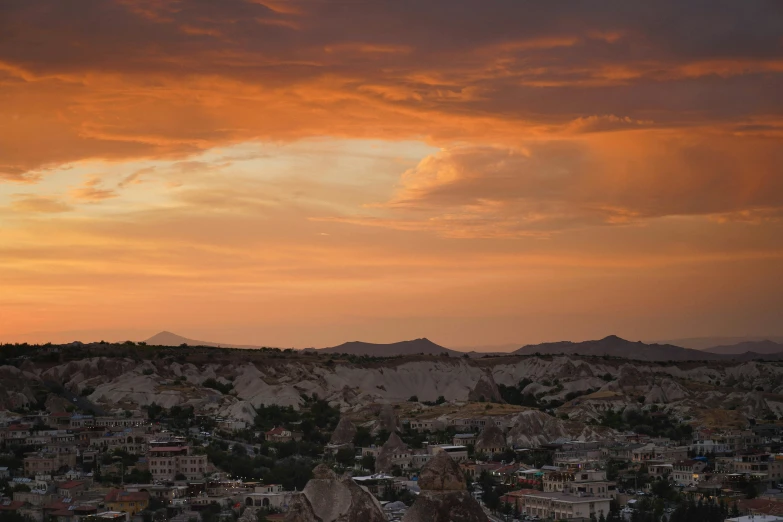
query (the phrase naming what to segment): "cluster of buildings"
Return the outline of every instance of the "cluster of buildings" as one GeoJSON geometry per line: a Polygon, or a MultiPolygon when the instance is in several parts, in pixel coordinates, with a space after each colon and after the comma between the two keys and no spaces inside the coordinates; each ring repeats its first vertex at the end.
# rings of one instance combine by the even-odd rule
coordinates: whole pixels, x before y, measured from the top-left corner
{"type": "Polygon", "coordinates": [[[160,426],[134,415],[96,416],[71,413],[54,413],[7,418],[0,424],[0,441],[7,447],[23,447],[29,450],[23,454],[21,469],[0,468],[0,480],[7,481],[12,495],[0,498],[0,511],[12,511],[28,516],[37,522],[69,522],[114,520],[128,521],[152,505],[183,511],[197,510],[215,502],[228,507],[241,503],[256,502],[260,505],[284,506],[286,498],[280,487],[249,485],[222,479],[203,453],[196,452],[183,438],[169,436],[160,426]],[[99,475],[113,475],[121,478],[133,476],[133,472],[142,472],[144,477],[152,478],[145,484],[125,485],[121,488],[111,488],[100,484],[99,475]],[[123,462],[127,456],[134,464],[127,466],[123,462]]]}
{"type": "MultiPolygon", "coordinates": [[[[172,436],[165,428],[140,416],[122,411],[117,415],[98,416],[75,413],[60,413],[6,416],[0,420],[0,444],[10,447],[25,447],[21,469],[0,468],[0,481],[7,481],[12,495],[0,496],[0,512],[17,512],[37,522],[127,522],[140,517],[140,513],[148,508],[167,509],[167,519],[185,522],[198,516],[198,512],[215,503],[225,510],[238,510],[249,506],[285,511],[293,492],[285,491],[281,485],[242,482],[230,479],[215,469],[204,452],[190,445],[185,438],[172,436]],[[104,487],[99,477],[111,475],[124,484],[119,488],[104,487]],[[129,477],[146,477],[146,483],[123,483],[129,477]]],[[[272,442],[283,443],[301,439],[302,434],[282,427],[277,427],[257,435],[272,442]]],[[[215,425],[220,429],[229,432],[245,429],[247,423],[218,418],[215,425]]]]}
{"type": "MultiPolygon", "coordinates": [[[[483,472],[491,473],[497,480],[515,489],[502,499],[516,508],[520,514],[557,519],[598,517],[608,514],[611,501],[615,499],[624,505],[639,495],[650,494],[650,480],[665,479],[674,487],[701,498],[717,495],[739,501],[747,497],[749,487],[783,511],[783,424],[753,424],[746,429],[696,430],[691,439],[678,441],[635,433],[624,434],[609,440],[583,441],[557,440],[534,449],[549,453],[551,465],[536,467],[513,463],[469,460],[467,448],[490,456],[509,451],[503,443],[505,437],[483,437],[484,433],[494,430],[506,433],[509,427],[508,417],[486,416],[427,419],[404,419],[403,424],[420,431],[433,432],[454,427],[457,433],[447,451],[452,451],[466,474],[475,479],[483,472]],[[620,471],[617,478],[624,487],[606,477],[609,462],[620,471]]],[[[400,451],[393,454],[393,461],[403,469],[417,469],[423,453],[432,454],[438,446],[425,446],[422,450],[400,451]]],[[[362,448],[363,454],[376,454],[381,450],[362,448]]],[[[511,448],[516,452],[530,451],[534,448],[511,448]]]]}
{"type": "Polygon", "coordinates": [[[783,447],[783,426],[765,425],[744,430],[699,430],[689,444],[662,438],[655,438],[631,433],[611,441],[557,441],[539,448],[551,452],[553,465],[538,469],[521,466],[516,471],[508,470],[508,466],[500,465],[492,473],[502,472],[507,483],[524,485],[522,489],[510,492],[503,499],[523,514],[556,519],[599,517],[607,514],[612,499],[618,500],[621,505],[632,505],[638,495],[650,494],[652,480],[665,479],[673,486],[698,498],[721,496],[724,500],[737,501],[742,510],[749,487],[764,498],[762,504],[772,512],[783,511],[783,447]],[[605,475],[609,462],[621,469],[618,478],[626,483],[625,490],[605,475]]]}
{"type": "MultiPolygon", "coordinates": [[[[754,425],[745,430],[697,430],[689,441],[677,441],[635,433],[619,435],[609,440],[581,441],[559,440],[525,449],[508,444],[508,417],[485,415],[432,419],[403,419],[402,425],[429,434],[441,443],[425,443],[412,449],[394,431],[384,445],[355,448],[357,460],[370,455],[375,458],[375,474],[354,479],[376,495],[389,489],[418,492],[416,473],[437,455],[447,453],[466,476],[476,481],[486,472],[510,490],[502,499],[520,513],[539,518],[571,519],[607,516],[613,499],[624,505],[637,496],[650,493],[649,480],[666,479],[674,487],[701,497],[717,495],[740,499],[750,486],[774,507],[783,511],[783,425],[754,425]]],[[[185,522],[213,503],[229,511],[252,507],[286,511],[294,493],[279,485],[243,482],[230,479],[214,468],[203,451],[190,445],[185,438],[171,436],[162,427],[136,415],[98,416],[69,413],[55,413],[20,417],[0,422],[0,442],[27,448],[20,469],[0,468],[0,480],[8,481],[12,494],[0,500],[0,511],[14,511],[27,515],[37,522],[101,522],[105,520],[129,521],[147,509],[166,509],[170,518],[185,522]],[[146,477],[117,488],[103,486],[98,476],[146,477]]],[[[301,433],[278,426],[262,434],[267,441],[283,443],[300,439],[301,433]]],[[[394,502],[388,506],[389,516],[399,518],[405,507],[394,502]]],[[[225,431],[244,429],[244,425],[221,419],[225,431]]],[[[326,446],[327,453],[352,444],[347,442],[326,446]]]]}

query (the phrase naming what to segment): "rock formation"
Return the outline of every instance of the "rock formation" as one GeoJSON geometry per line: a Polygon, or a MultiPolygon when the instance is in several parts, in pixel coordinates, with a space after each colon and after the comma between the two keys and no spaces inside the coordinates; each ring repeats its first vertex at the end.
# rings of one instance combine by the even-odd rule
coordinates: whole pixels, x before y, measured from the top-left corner
{"type": "Polygon", "coordinates": [[[257,519],[259,508],[251,506],[247,506],[242,513],[242,515],[238,518],[237,522],[257,522],[257,519]]]}
{"type": "Polygon", "coordinates": [[[346,416],[341,416],[337,426],[332,434],[330,441],[331,444],[338,445],[352,444],[357,431],[356,427],[346,416]]]}
{"type": "Polygon", "coordinates": [[[572,440],[603,440],[612,437],[617,433],[608,428],[597,426],[587,426],[580,422],[562,420],[537,410],[528,410],[520,413],[513,419],[511,429],[508,434],[507,440],[518,446],[534,447],[549,443],[561,438],[572,440]]]}
{"type": "Polygon", "coordinates": [[[400,430],[400,422],[392,404],[385,404],[381,407],[375,429],[373,431],[377,433],[379,431],[384,430],[392,433],[400,430]]]}
{"type": "Polygon", "coordinates": [[[482,401],[502,403],[506,401],[503,400],[497,385],[491,373],[485,372],[478,381],[473,389],[469,393],[468,400],[473,401],[482,401]]]}
{"type": "Polygon", "coordinates": [[[507,448],[506,438],[502,429],[492,423],[488,423],[476,439],[475,448],[477,452],[491,453],[502,452],[507,448]]]}
{"type": "Polygon", "coordinates": [[[394,455],[406,454],[410,451],[408,447],[395,431],[389,437],[386,443],[381,448],[376,458],[375,467],[375,473],[390,472],[394,464],[394,455]]]}
{"type": "Polygon", "coordinates": [[[403,517],[402,522],[486,522],[487,516],[478,503],[467,490],[463,472],[446,452],[440,452],[427,463],[421,471],[419,479],[420,494],[412,506],[403,517]]]}
{"type": "Polygon", "coordinates": [[[302,492],[293,496],[284,522],[385,522],[386,518],[379,503],[371,493],[357,484],[348,476],[339,477],[325,465],[321,464],[314,469],[312,478],[307,484],[302,492]]]}
{"type": "MultiPolygon", "coordinates": [[[[708,427],[746,427],[748,419],[783,414],[783,367],[777,363],[748,360],[730,360],[650,363],[639,360],[557,355],[468,359],[414,357],[365,363],[256,351],[239,353],[214,351],[215,358],[206,364],[188,350],[175,358],[150,359],[143,353],[122,356],[129,347],[118,351],[96,343],[92,345],[63,345],[60,349],[62,363],[51,363],[33,358],[20,358],[11,365],[0,365],[0,410],[30,406],[46,396],[45,382],[61,383],[64,389],[79,395],[87,388],[95,389],[86,399],[100,408],[133,410],[153,403],[165,407],[192,405],[199,414],[219,416],[252,424],[260,405],[290,406],[297,410],[305,404],[302,395],[316,395],[362,422],[373,421],[373,432],[394,431],[399,425],[393,404],[405,402],[412,396],[431,399],[442,396],[456,408],[469,398],[493,400],[493,381],[512,387],[526,381],[523,394],[538,396],[547,401],[566,401],[553,412],[558,418],[541,413],[517,415],[509,423],[508,442],[521,445],[536,445],[560,438],[601,437],[601,428],[593,423],[610,410],[618,412],[632,406],[639,407],[638,397],[645,396],[644,412],[653,406],[664,407],[675,417],[708,427]],[[232,380],[235,388],[231,394],[222,394],[201,385],[208,378],[232,380]],[[71,360],[71,352],[90,354],[78,360],[71,360]],[[764,393],[752,391],[762,387],[764,393]]],[[[49,391],[47,406],[55,412],[65,404],[49,391]]],[[[419,403],[417,414],[430,408],[419,403]]]]}

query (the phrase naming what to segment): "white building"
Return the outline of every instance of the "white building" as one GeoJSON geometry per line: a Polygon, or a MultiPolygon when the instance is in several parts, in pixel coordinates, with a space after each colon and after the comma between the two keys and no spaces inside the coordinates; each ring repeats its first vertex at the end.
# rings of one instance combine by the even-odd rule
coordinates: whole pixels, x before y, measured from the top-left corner
{"type": "Polygon", "coordinates": [[[610,508],[611,499],[588,496],[580,496],[570,495],[558,492],[542,492],[534,490],[520,490],[506,495],[504,499],[511,503],[516,503],[517,508],[521,513],[542,518],[566,519],[577,518],[588,518],[592,515],[597,518],[608,515],[610,508]]]}
{"type": "Polygon", "coordinates": [[[207,455],[193,455],[189,446],[157,446],[148,449],[147,456],[150,471],[155,481],[161,480],[172,481],[179,475],[185,476],[187,480],[197,480],[203,478],[207,470],[207,455]]]}
{"type": "Polygon", "coordinates": [[[434,456],[441,452],[445,452],[457,463],[469,460],[468,459],[468,451],[466,446],[458,445],[430,445],[428,449],[430,454],[434,456]]]}
{"type": "Polygon", "coordinates": [[[253,493],[247,493],[243,495],[245,505],[267,508],[271,507],[282,510],[287,509],[291,498],[292,493],[284,491],[282,485],[275,484],[255,486],[253,493]]]}

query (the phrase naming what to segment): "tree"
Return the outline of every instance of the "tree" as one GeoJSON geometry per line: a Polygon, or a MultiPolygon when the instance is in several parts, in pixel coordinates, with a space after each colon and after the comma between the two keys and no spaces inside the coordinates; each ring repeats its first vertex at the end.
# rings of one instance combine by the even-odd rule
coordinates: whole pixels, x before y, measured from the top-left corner
{"type": "Polygon", "coordinates": [[[373,437],[368,427],[359,426],[354,437],[353,443],[355,447],[370,447],[373,443],[373,437]]]}
{"type": "Polygon", "coordinates": [[[149,500],[148,509],[151,511],[156,511],[160,509],[165,508],[166,504],[162,499],[157,497],[151,496],[149,500]]]}
{"type": "Polygon", "coordinates": [[[201,512],[201,522],[217,522],[219,513],[223,510],[220,505],[213,501],[208,505],[201,512]]]}
{"type": "Polygon", "coordinates": [[[0,522],[33,522],[32,518],[26,515],[21,514],[13,511],[0,511],[0,522]]]}
{"type": "Polygon", "coordinates": [[[368,470],[372,472],[375,468],[375,464],[376,458],[372,455],[368,454],[361,457],[360,463],[362,468],[368,470]]]}
{"type": "MultiPolygon", "coordinates": [[[[152,482],[152,476],[151,472],[139,470],[134,468],[130,472],[126,473],[125,478],[125,482],[130,483],[147,484],[152,482]]],[[[151,505],[154,498],[156,497],[151,497],[151,505]]]]}
{"type": "Polygon", "coordinates": [[[154,402],[149,405],[145,407],[147,411],[147,415],[150,420],[158,420],[164,412],[164,408],[160,406],[154,402]]]}
{"type": "Polygon", "coordinates": [[[343,447],[338,450],[336,454],[336,460],[340,465],[344,467],[348,467],[353,465],[355,461],[355,453],[351,448],[347,447],[343,447]]]}
{"type": "Polygon", "coordinates": [[[417,396],[418,395],[413,395],[407,400],[410,402],[418,402],[419,400],[417,396]]]}

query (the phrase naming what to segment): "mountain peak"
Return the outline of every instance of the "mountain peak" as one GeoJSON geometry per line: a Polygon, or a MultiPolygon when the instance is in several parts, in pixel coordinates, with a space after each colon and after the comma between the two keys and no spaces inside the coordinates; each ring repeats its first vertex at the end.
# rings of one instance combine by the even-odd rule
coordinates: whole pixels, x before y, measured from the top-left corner
{"type": "Polygon", "coordinates": [[[190,339],[171,332],[164,330],[144,341],[149,345],[164,346],[180,346],[184,344],[191,346],[223,347],[228,348],[258,348],[258,346],[242,345],[226,343],[217,343],[213,342],[190,339]]]}
{"type": "Polygon", "coordinates": [[[357,341],[348,342],[337,346],[321,349],[323,353],[342,353],[358,355],[382,356],[412,355],[421,353],[428,354],[438,354],[449,353],[457,355],[461,353],[443,347],[426,338],[418,338],[411,340],[401,341],[393,343],[373,343],[357,341]]]}
{"type": "Polygon", "coordinates": [[[536,354],[555,355],[563,354],[570,355],[605,356],[620,357],[643,360],[703,360],[720,358],[717,355],[666,344],[648,344],[629,341],[614,335],[610,335],[602,339],[576,343],[566,342],[545,343],[537,345],[527,345],[512,353],[524,355],[536,354]]]}

